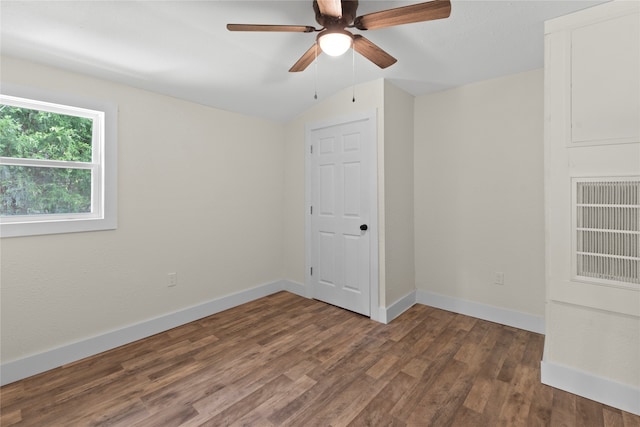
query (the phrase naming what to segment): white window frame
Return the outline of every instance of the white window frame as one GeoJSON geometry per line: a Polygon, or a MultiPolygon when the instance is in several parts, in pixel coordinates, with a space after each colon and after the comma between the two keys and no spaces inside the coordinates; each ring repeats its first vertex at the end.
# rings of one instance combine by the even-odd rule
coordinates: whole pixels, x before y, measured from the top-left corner
{"type": "Polygon", "coordinates": [[[89,118],[93,120],[92,151],[92,162],[55,161],[40,159],[23,159],[0,157],[0,164],[22,166],[58,167],[65,168],[70,167],[91,170],[92,178],[91,211],[85,213],[2,216],[0,220],[0,238],[39,235],[108,230],[117,228],[117,107],[110,103],[67,95],[55,94],[38,89],[11,85],[3,83],[1,88],[0,103],[18,107],[89,118]]]}

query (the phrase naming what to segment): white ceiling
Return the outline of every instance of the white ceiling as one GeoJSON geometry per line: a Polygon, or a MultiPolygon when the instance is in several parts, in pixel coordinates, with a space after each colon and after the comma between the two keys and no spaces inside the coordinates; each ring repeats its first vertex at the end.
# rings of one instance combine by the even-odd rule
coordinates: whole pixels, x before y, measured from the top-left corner
{"type": "MultiPolygon", "coordinates": [[[[233,33],[226,30],[226,23],[317,25],[311,0],[281,1],[102,1],[98,0],[58,1],[2,0],[0,4],[1,54],[26,59],[98,77],[232,111],[282,122],[288,121],[313,105],[316,77],[314,63],[302,73],[288,73],[289,69],[314,42],[315,33],[233,33]]],[[[543,24],[545,20],[598,4],[605,1],[550,1],[516,0],[512,1],[452,0],[452,13],[448,19],[399,26],[360,33],[397,58],[398,62],[383,71],[359,55],[355,57],[355,83],[385,78],[412,94],[419,95],[486,79],[543,67],[543,24]]],[[[352,51],[340,58],[319,57],[317,67],[317,99],[325,98],[353,84],[352,51]]],[[[419,2],[360,0],[358,15],[419,2]]]]}

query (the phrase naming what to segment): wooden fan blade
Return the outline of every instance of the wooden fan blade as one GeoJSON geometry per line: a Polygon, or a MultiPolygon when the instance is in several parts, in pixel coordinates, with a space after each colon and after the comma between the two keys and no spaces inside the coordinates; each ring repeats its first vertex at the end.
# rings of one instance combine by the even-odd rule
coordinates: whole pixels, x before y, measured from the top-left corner
{"type": "Polygon", "coordinates": [[[354,35],[353,48],[359,53],[380,67],[384,69],[397,62],[397,60],[379,47],[361,35],[354,35]]]}
{"type": "Polygon", "coordinates": [[[227,29],[230,31],[248,31],[271,32],[303,32],[307,33],[316,31],[315,27],[307,26],[279,25],[240,24],[227,24],[227,29]]]}
{"type": "Polygon", "coordinates": [[[342,4],[341,0],[317,0],[318,6],[320,11],[322,15],[334,17],[338,18],[342,16],[342,4]]]}
{"type": "Polygon", "coordinates": [[[314,43],[302,56],[290,69],[289,72],[300,72],[305,70],[315,59],[317,54],[319,54],[317,45],[314,43]]]}
{"type": "Polygon", "coordinates": [[[390,9],[361,16],[356,18],[353,25],[360,30],[370,30],[405,24],[445,18],[449,17],[451,12],[451,5],[449,0],[436,0],[434,1],[390,9]]]}

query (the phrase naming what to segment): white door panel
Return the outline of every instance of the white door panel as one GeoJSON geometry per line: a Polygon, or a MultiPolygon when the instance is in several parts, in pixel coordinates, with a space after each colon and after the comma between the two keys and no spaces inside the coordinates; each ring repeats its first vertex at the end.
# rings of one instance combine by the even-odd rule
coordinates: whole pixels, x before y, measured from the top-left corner
{"type": "Polygon", "coordinates": [[[366,119],[311,130],[311,148],[310,155],[311,204],[313,211],[311,215],[310,260],[312,269],[311,282],[315,298],[366,315],[370,315],[370,255],[371,251],[370,230],[361,231],[361,224],[369,225],[370,215],[370,158],[374,143],[367,141],[369,124],[366,119]]]}

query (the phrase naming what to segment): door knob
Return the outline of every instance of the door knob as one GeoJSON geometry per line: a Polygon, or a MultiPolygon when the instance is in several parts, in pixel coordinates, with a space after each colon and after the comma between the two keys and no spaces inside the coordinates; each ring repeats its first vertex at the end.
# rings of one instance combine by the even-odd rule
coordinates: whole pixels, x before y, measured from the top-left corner
{"type": "Polygon", "coordinates": [[[360,227],[360,230],[365,231],[369,228],[368,227],[366,224],[362,224],[360,227]]]}

